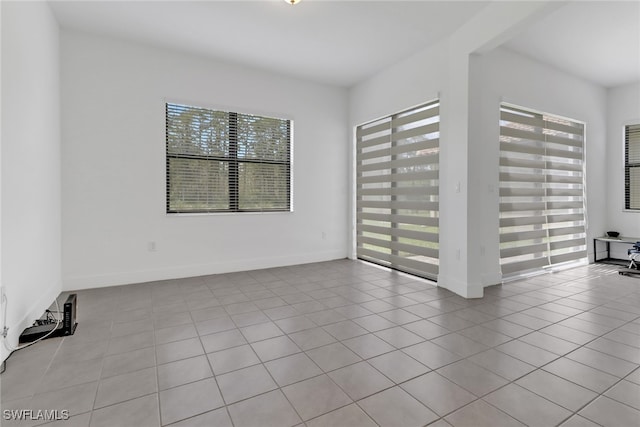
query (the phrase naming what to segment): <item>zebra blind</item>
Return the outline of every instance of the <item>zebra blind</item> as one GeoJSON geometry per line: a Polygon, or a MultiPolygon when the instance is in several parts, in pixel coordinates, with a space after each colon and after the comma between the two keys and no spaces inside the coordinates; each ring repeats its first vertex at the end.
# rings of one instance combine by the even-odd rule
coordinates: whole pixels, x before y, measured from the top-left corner
{"type": "Polygon", "coordinates": [[[358,258],[424,277],[435,279],[438,273],[438,222],[439,148],[439,102],[435,101],[357,127],[356,138],[356,241],[358,258]]]}
{"type": "Polygon", "coordinates": [[[530,111],[517,107],[504,104],[501,106],[500,129],[500,261],[503,275],[507,276],[539,268],[582,259],[586,257],[584,165],[584,125],[570,120],[530,111]]]}
{"type": "Polygon", "coordinates": [[[624,149],[625,153],[625,209],[640,210],[640,124],[630,125],[625,126],[625,145],[624,149]]]}

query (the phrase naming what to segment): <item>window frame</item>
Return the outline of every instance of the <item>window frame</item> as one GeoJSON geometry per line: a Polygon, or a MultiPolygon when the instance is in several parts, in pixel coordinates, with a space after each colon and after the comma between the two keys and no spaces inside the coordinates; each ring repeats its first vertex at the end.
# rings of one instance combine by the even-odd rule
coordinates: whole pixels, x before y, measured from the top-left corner
{"type": "MultiPolygon", "coordinates": [[[[629,141],[628,132],[630,127],[635,127],[637,128],[636,132],[640,132],[640,120],[629,122],[624,124],[622,128],[622,140],[623,162],[623,212],[640,213],[640,206],[636,208],[631,206],[631,185],[630,172],[631,168],[638,168],[640,171],[640,161],[632,164],[629,160],[629,146],[628,148],[629,141]]],[[[638,190],[640,193],[640,188],[638,190]]]]}
{"type": "Polygon", "coordinates": [[[190,102],[170,100],[165,99],[163,103],[165,120],[165,214],[170,216],[244,214],[257,213],[261,214],[293,212],[293,182],[292,178],[293,148],[293,120],[283,115],[277,115],[265,113],[243,112],[236,108],[217,107],[190,102]],[[228,163],[228,186],[229,198],[228,209],[171,209],[171,200],[170,161],[172,159],[189,159],[228,163]],[[207,110],[218,113],[225,113],[229,119],[229,124],[227,129],[229,136],[229,154],[225,156],[184,154],[169,153],[169,136],[168,113],[169,105],[175,105],[207,110]],[[278,208],[240,209],[240,164],[270,164],[283,165],[285,169],[287,191],[285,208],[278,208]],[[238,115],[280,120],[285,121],[287,125],[287,137],[288,143],[286,161],[269,160],[262,158],[243,158],[238,156],[239,141],[238,136],[238,115]]]}

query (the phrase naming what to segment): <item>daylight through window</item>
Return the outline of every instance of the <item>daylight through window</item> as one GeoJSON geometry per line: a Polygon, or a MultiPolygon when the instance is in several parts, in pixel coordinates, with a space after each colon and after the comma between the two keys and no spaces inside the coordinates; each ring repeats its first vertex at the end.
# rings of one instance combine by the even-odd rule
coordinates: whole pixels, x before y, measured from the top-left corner
{"type": "Polygon", "coordinates": [[[291,211],[291,121],[289,120],[167,103],[166,110],[166,213],[250,212],[263,211],[291,211]]]}

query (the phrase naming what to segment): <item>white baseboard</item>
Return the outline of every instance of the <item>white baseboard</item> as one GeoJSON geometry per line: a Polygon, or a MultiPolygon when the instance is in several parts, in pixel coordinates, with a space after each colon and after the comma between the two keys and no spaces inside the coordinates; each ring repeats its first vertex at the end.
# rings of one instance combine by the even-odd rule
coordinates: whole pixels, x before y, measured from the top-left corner
{"type": "Polygon", "coordinates": [[[482,286],[485,287],[492,286],[503,283],[502,282],[502,275],[501,271],[497,271],[497,272],[481,275],[482,286]]]}
{"type": "Polygon", "coordinates": [[[63,277],[63,290],[79,290],[147,282],[152,281],[190,277],[271,268],[326,261],[346,258],[346,253],[342,251],[327,251],[327,252],[303,254],[293,256],[269,257],[254,259],[246,259],[235,261],[170,267],[95,275],[63,277]]]}
{"type": "Polygon", "coordinates": [[[438,274],[438,286],[449,290],[465,298],[483,298],[483,286],[469,286],[467,282],[462,281],[445,276],[446,275],[438,274]]]}

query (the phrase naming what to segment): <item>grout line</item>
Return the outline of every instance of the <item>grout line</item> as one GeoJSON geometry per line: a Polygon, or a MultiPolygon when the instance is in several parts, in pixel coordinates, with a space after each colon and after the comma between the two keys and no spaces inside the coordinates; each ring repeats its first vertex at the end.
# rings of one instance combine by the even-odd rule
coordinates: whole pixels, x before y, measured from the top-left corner
{"type": "MultiPolygon", "coordinates": [[[[580,282],[586,280],[593,280],[589,274],[587,268],[587,273],[579,277],[571,278],[569,274],[564,278],[560,277],[560,278],[561,280],[539,284],[543,280],[539,280],[541,276],[531,279],[531,286],[527,286],[528,289],[505,296],[494,295],[487,293],[487,297],[492,297],[482,302],[475,303],[467,301],[465,305],[460,305],[460,307],[451,309],[448,308],[443,311],[434,306],[436,301],[446,301],[450,303],[457,303],[458,297],[451,293],[444,292],[435,299],[425,302],[421,302],[413,300],[416,303],[409,306],[402,305],[398,306],[393,303],[394,307],[387,310],[371,313],[373,314],[365,314],[353,318],[339,319],[338,321],[323,325],[317,325],[318,328],[328,333],[325,328],[326,327],[338,323],[346,321],[352,322],[356,319],[363,317],[374,315],[379,316],[384,313],[401,310],[404,312],[410,313],[409,311],[403,309],[411,306],[426,305],[440,311],[440,313],[428,317],[416,316],[420,319],[404,324],[393,324],[393,326],[376,331],[369,331],[365,334],[356,336],[356,337],[360,336],[369,335],[377,336],[376,333],[394,328],[401,327],[406,330],[405,326],[409,324],[425,320],[429,321],[428,319],[439,316],[448,315],[452,315],[458,317],[463,320],[472,323],[474,325],[453,331],[449,330],[448,334],[440,335],[443,336],[453,334],[458,334],[488,347],[484,351],[491,349],[498,351],[497,347],[508,342],[518,341],[523,337],[534,333],[535,332],[539,332],[561,341],[577,345],[577,347],[569,352],[559,356],[553,352],[552,353],[557,357],[543,365],[535,367],[533,371],[527,373],[513,380],[505,378],[508,382],[504,385],[486,394],[485,396],[494,392],[515,382],[521,378],[539,370],[543,370],[543,367],[558,360],[558,359],[563,358],[572,353],[586,346],[590,343],[598,339],[602,338],[614,331],[618,330],[622,327],[635,322],[640,318],[640,314],[626,311],[618,308],[614,308],[606,307],[608,304],[617,303],[619,304],[622,299],[629,295],[637,294],[637,291],[631,291],[626,285],[622,292],[616,292],[615,298],[604,298],[597,295],[598,293],[602,294],[609,288],[613,288],[613,285],[606,285],[602,287],[598,287],[597,285],[593,285],[583,284],[587,287],[576,287],[576,292],[571,293],[563,296],[555,294],[551,292],[545,292],[543,291],[562,287],[566,287],[572,283],[581,284],[580,282]],[[531,309],[532,308],[537,308],[561,315],[566,317],[564,319],[554,322],[550,322],[550,324],[542,327],[536,328],[525,334],[517,337],[509,337],[509,340],[494,346],[488,346],[484,343],[465,336],[461,332],[467,329],[483,325],[496,320],[502,320],[511,323],[520,327],[525,327],[514,322],[502,318],[518,313],[529,316],[529,315],[523,312],[531,309]],[[601,334],[592,334],[594,338],[581,344],[572,342],[563,338],[558,337],[539,331],[549,326],[557,324],[574,317],[582,315],[585,313],[593,311],[595,315],[604,316],[604,318],[610,317],[605,314],[601,314],[594,310],[602,307],[627,313],[635,316],[632,320],[628,320],[618,326],[612,328],[609,326],[587,320],[579,319],[582,321],[588,323],[592,323],[603,328],[611,328],[607,331],[601,334]],[[480,310],[475,310],[479,313],[493,317],[491,320],[482,322],[476,322],[472,320],[469,320],[461,316],[457,316],[456,313],[464,311],[473,310],[479,305],[499,303],[499,302],[504,300],[513,301],[519,304],[526,305],[527,307],[517,311],[499,316],[492,314],[486,313],[480,310]],[[543,300],[538,298],[541,302],[539,304],[531,305],[528,303],[522,303],[512,298],[512,297],[523,296],[530,294],[533,299],[538,297],[533,295],[544,293],[550,295],[543,300]],[[558,313],[552,310],[541,307],[551,303],[556,303],[580,312],[573,315],[568,316],[564,313],[558,313]],[[586,309],[580,309],[560,303],[560,301],[569,299],[577,302],[576,303],[592,305],[593,307],[586,309]],[[588,303],[577,299],[573,300],[571,297],[584,294],[585,295],[591,296],[600,302],[598,304],[588,303]],[[428,305],[431,301],[434,305],[428,305]],[[601,290],[600,293],[596,291],[601,290]],[[556,298],[549,298],[552,296],[556,298]]],[[[313,299],[307,302],[318,302],[322,303],[322,300],[332,298],[340,298],[345,299],[350,303],[348,304],[336,307],[328,307],[321,311],[335,310],[336,309],[352,305],[361,307],[368,302],[381,301],[387,304],[389,299],[401,301],[403,300],[400,298],[408,298],[404,295],[414,293],[423,293],[432,290],[431,288],[423,288],[415,289],[410,291],[406,290],[407,283],[411,284],[411,281],[402,283],[403,281],[396,282],[393,278],[388,278],[388,275],[372,275],[366,280],[362,279],[363,275],[358,272],[352,272],[356,269],[343,269],[353,273],[348,273],[348,277],[351,277],[360,274],[361,279],[349,279],[346,277],[344,272],[338,273],[338,269],[335,269],[336,273],[332,275],[336,279],[330,279],[332,286],[324,286],[322,282],[325,278],[320,273],[315,281],[307,281],[294,278],[295,276],[291,278],[283,280],[278,279],[278,286],[275,286],[270,289],[266,287],[263,283],[254,280],[254,282],[250,284],[239,284],[230,282],[222,285],[219,289],[225,289],[238,288],[240,292],[233,294],[227,294],[227,296],[232,295],[242,295],[249,300],[242,302],[234,302],[214,307],[220,307],[225,311],[224,306],[247,303],[253,304],[254,300],[250,299],[245,293],[258,292],[265,290],[267,290],[277,296],[271,298],[282,298],[292,294],[299,293],[306,295],[315,291],[310,288],[311,285],[319,286],[318,291],[325,290],[335,293],[338,288],[345,288],[344,292],[341,291],[337,296],[330,296],[326,298],[318,298],[310,297],[313,299]],[[368,292],[373,292],[379,289],[389,291],[400,288],[406,292],[397,292],[391,296],[385,296],[379,292],[377,294],[382,296],[379,298],[371,294],[368,292]],[[360,302],[351,301],[348,297],[360,294],[362,293],[371,295],[374,299],[360,302]],[[274,293],[271,289],[276,289],[282,287],[290,287],[298,290],[290,289],[285,293],[279,294],[274,293]],[[376,287],[363,290],[361,289],[366,282],[376,287]],[[259,285],[264,289],[255,290],[254,285],[259,285]],[[346,290],[350,289],[353,291],[347,292],[346,290]],[[342,284],[345,282],[353,282],[351,283],[342,284]],[[377,282],[375,284],[371,282],[377,282]],[[249,286],[253,286],[250,289],[249,286]]],[[[152,317],[155,312],[154,309],[156,308],[153,304],[153,299],[156,298],[164,302],[166,298],[176,294],[172,292],[161,290],[164,289],[171,289],[169,288],[152,288],[148,285],[145,289],[141,289],[140,295],[143,295],[139,298],[150,298],[152,303],[150,308],[152,317]],[[155,293],[153,291],[157,290],[159,289],[159,292],[155,293]],[[142,291],[144,291],[144,294],[150,294],[145,296],[142,291]]],[[[157,398],[159,398],[160,392],[159,387],[158,366],[162,366],[163,364],[159,365],[155,353],[155,349],[160,346],[168,343],[157,344],[155,337],[156,331],[173,327],[181,326],[183,325],[173,325],[163,328],[156,329],[155,318],[150,319],[153,327],[151,331],[153,335],[154,360],[155,359],[154,367],[156,374],[156,384],[158,391],[156,392],[157,398]]],[[[595,400],[599,398],[622,381],[629,375],[639,369],[636,362],[628,362],[636,366],[636,368],[613,384],[608,388],[599,394],[576,411],[571,414],[567,419],[575,415],[595,400]]],[[[428,340],[421,336],[421,342],[408,346],[397,348],[392,345],[393,349],[389,351],[372,357],[376,357],[396,351],[400,351],[409,357],[412,357],[403,351],[403,350],[414,345],[419,345],[426,342],[433,342],[434,345],[439,345],[432,340],[439,338],[438,337],[434,337],[428,340]]],[[[211,288],[214,284],[207,284],[203,278],[202,284],[198,284],[195,282],[190,281],[188,284],[183,286],[178,281],[178,287],[185,289],[197,288],[204,285],[209,289],[214,297],[212,298],[217,298],[211,288]]],[[[224,397],[217,382],[216,376],[213,372],[211,362],[207,356],[206,352],[203,354],[176,360],[177,361],[182,360],[186,360],[204,355],[207,359],[212,375],[218,386],[218,390],[224,402],[224,397]]],[[[368,362],[372,358],[357,361],[348,365],[337,368],[331,371],[326,372],[310,378],[314,378],[318,376],[325,375],[336,370],[364,361],[368,366],[372,366],[377,372],[378,370],[368,362]]],[[[204,351],[204,346],[202,342],[202,336],[196,331],[197,335],[194,337],[171,341],[169,343],[176,343],[185,340],[193,339],[197,337],[199,339],[202,350],[204,351]]],[[[479,353],[474,353],[474,354],[467,356],[455,361],[442,366],[437,369],[441,368],[463,360],[469,360],[472,364],[473,362],[469,359],[479,353]]],[[[277,386],[276,390],[280,390],[282,393],[282,387],[278,386],[270,372],[263,361],[259,363],[267,371],[272,380],[277,386]]],[[[399,383],[392,380],[391,381],[394,385],[384,389],[387,390],[394,387],[399,387],[406,382],[418,377],[415,377],[399,383]]],[[[102,380],[101,375],[104,365],[105,358],[112,355],[103,355],[98,382],[102,380]]],[[[503,286],[509,286],[509,291],[513,291],[515,287],[517,289],[518,282],[513,282],[503,286]]],[[[118,298],[122,298],[125,291],[125,286],[118,288],[118,298]]],[[[295,309],[293,306],[301,303],[294,300],[294,302],[286,304],[280,307],[290,307],[295,309]]],[[[134,307],[129,310],[125,310],[124,312],[130,311],[129,312],[147,309],[146,305],[145,307],[134,307]]],[[[338,340],[333,343],[327,344],[329,345],[337,343],[344,345],[344,342],[355,337],[350,337],[343,340],[338,340]]],[[[194,311],[199,311],[188,309],[184,312],[188,312],[192,320],[191,325],[195,326],[192,313],[194,311]]],[[[256,306],[259,309],[249,312],[239,314],[245,314],[263,312],[269,309],[260,309],[256,306]]],[[[268,391],[239,401],[240,402],[273,391],[272,389],[268,391]]],[[[277,271],[295,271],[295,268],[284,268],[282,269],[274,269],[277,271]]],[[[147,319],[141,319],[128,322],[121,322],[118,324],[137,322],[145,321],[147,319]]],[[[107,350],[112,339],[121,337],[111,337],[107,339],[107,350]]],[[[135,349],[120,353],[114,355],[119,355],[128,353],[132,351],[137,351],[142,349],[135,349]]],[[[297,332],[301,332],[309,329],[302,329],[304,330],[293,332],[290,334],[286,334],[282,335],[290,338],[290,335],[297,332]]],[[[534,316],[530,316],[531,318],[549,322],[548,320],[534,316]]],[[[272,337],[261,340],[252,343],[248,343],[243,345],[249,345],[273,338],[272,337]]],[[[229,405],[225,404],[224,406],[230,419],[232,419],[228,410],[229,405]]],[[[64,343],[61,343],[57,348],[54,354],[57,354],[64,343]]],[[[299,315],[307,316],[316,312],[310,312],[308,313],[300,313],[299,315]]],[[[460,356],[445,347],[439,346],[447,351],[451,352],[457,356],[460,356]]],[[[232,318],[232,321],[237,327],[229,330],[240,330],[236,323],[232,318]]],[[[439,375],[442,375],[427,366],[425,367],[430,370],[427,372],[435,372],[439,375]]],[[[581,330],[569,327],[567,328],[572,329],[582,333],[588,333],[581,330]]],[[[284,355],[273,360],[278,360],[292,355],[284,355]]],[[[97,398],[98,387],[96,387],[96,394],[94,397],[94,405],[97,398]]],[[[540,347],[537,345],[533,345],[545,351],[550,352],[546,348],[540,347]]],[[[53,356],[49,363],[47,370],[51,367],[53,360],[53,356]]],[[[438,417],[438,420],[442,420],[450,414],[438,417]]],[[[496,375],[501,376],[487,368],[481,367],[482,369],[486,369],[496,375]]],[[[515,359],[528,364],[527,362],[522,361],[516,357],[506,354],[510,357],[514,357],[515,359]]],[[[629,346],[626,343],[613,340],[617,343],[629,346]]],[[[590,368],[600,371],[599,369],[588,365],[584,365],[590,368]]],[[[480,397],[468,404],[470,404],[482,399],[482,397],[480,397]]],[[[237,347],[238,346],[233,346],[226,349],[218,350],[222,351],[237,347]]],[[[309,357],[305,351],[301,353],[294,353],[297,354],[305,354],[306,357],[309,357]]],[[[608,356],[616,358],[616,356],[600,352],[608,356]]],[[[309,378],[298,381],[294,384],[311,379],[309,378]]],[[[452,413],[463,408],[465,406],[458,408],[451,412],[452,413]]],[[[371,396],[385,391],[381,390],[371,395],[371,396]]],[[[488,328],[495,333],[502,333],[498,331],[488,328]]],[[[287,400],[297,413],[295,408],[287,398],[287,400]]],[[[625,319],[619,319],[615,317],[611,318],[623,321],[625,319]]],[[[276,323],[272,318],[269,323],[276,323]]],[[[111,329],[114,324],[112,320],[110,327],[111,329]]],[[[139,396],[128,400],[136,399],[143,396],[139,396]]],[[[332,412],[341,408],[336,408],[329,412],[332,412]]],[[[598,352],[598,350],[587,347],[594,351],[598,352]]],[[[291,317],[287,317],[277,320],[283,320],[291,317]]],[[[573,383],[565,378],[558,377],[570,382],[573,383]]],[[[601,274],[594,277],[602,277],[601,274]]],[[[194,291],[193,293],[202,291],[203,290],[194,291]]],[[[185,300],[185,304],[188,308],[188,305],[185,300]]],[[[317,271],[322,271],[319,267],[317,271]]],[[[267,283],[277,283],[275,281],[267,283]]],[[[418,361],[416,361],[422,365],[425,365],[418,361]]],[[[430,297],[435,295],[428,294],[430,297]]],[[[581,362],[574,361],[583,365],[581,362]]],[[[618,402],[625,405],[627,404],[620,402],[618,402]]],[[[612,275],[614,273],[606,273],[612,275]]],[[[230,319],[232,315],[228,315],[230,319]]],[[[126,334],[125,336],[134,334],[126,334]]],[[[121,404],[125,402],[117,402],[121,404]]],[[[559,277],[556,274],[554,277],[559,277]]],[[[380,372],[385,377],[384,373],[380,372]]],[[[174,281],[167,281],[170,283],[174,281]]],[[[238,315],[236,313],[232,316],[238,315]]],[[[280,329],[278,325],[275,326],[280,329]]],[[[316,363],[311,359],[314,364],[316,363]]],[[[169,363],[176,361],[166,362],[169,363]]],[[[329,377],[334,384],[333,380],[329,377]]],[[[438,289],[437,287],[432,289],[438,289]]],[[[244,369],[245,367],[238,369],[244,369]]],[[[145,367],[140,369],[146,369],[145,367]]],[[[527,389],[529,392],[533,392],[527,389]]],[[[362,399],[370,397],[368,396],[362,399]]],[[[617,400],[611,399],[617,402],[617,400]]],[[[160,406],[158,401],[158,407],[160,406]]],[[[366,411],[362,411],[366,414],[366,411]]],[[[214,308],[212,307],[206,307],[209,308],[214,308]]],[[[548,373],[554,375],[556,374],[548,373]]],[[[321,414],[321,416],[326,414],[321,414]]],[[[339,310],[335,312],[339,312],[339,310]]],[[[197,380],[196,382],[201,380],[197,380]]],[[[71,386],[77,385],[75,384],[71,386]]],[[[635,408],[631,407],[635,410],[635,408]]]]}
{"type": "MultiPolygon", "coordinates": [[[[228,417],[228,418],[234,427],[234,423],[228,408],[230,406],[226,402],[223,394],[217,379],[210,360],[204,348],[204,343],[203,345],[199,332],[197,337],[204,352],[205,360],[206,360],[215,383],[219,394],[223,404],[228,417]]],[[[193,317],[190,311],[190,313],[193,321],[193,317]]]]}

